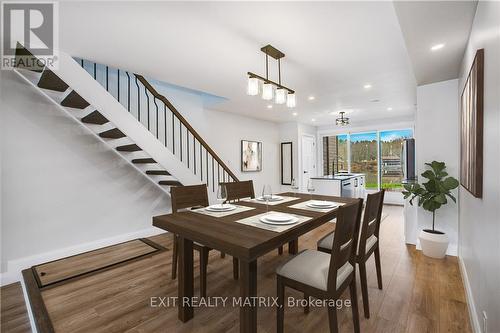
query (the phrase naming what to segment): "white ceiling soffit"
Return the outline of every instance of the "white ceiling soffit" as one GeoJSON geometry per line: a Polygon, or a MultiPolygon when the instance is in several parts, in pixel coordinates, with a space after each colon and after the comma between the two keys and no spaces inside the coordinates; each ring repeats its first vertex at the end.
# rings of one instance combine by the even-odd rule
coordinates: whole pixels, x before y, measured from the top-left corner
{"type": "MultiPolygon", "coordinates": [[[[345,110],[352,121],[413,116],[416,97],[416,84],[404,40],[392,2],[153,2],[72,2],[60,2],[60,44],[62,49],[72,55],[140,73],[148,77],[223,97],[228,99],[211,107],[214,109],[277,122],[299,121],[313,125],[334,124],[339,111],[345,110]],[[265,57],[259,48],[269,43],[287,54],[282,63],[282,83],[297,92],[297,107],[292,109],[262,100],[259,96],[246,96],[247,72],[251,71],[261,75],[265,74],[265,57]],[[363,87],[368,83],[372,85],[371,90],[363,87]]],[[[270,78],[276,80],[277,69],[274,60],[270,65],[270,78]]]]}
{"type": "Polygon", "coordinates": [[[411,59],[418,85],[427,84],[457,78],[459,74],[459,69],[469,36],[477,5],[477,1],[395,1],[394,5],[405,40],[408,52],[411,59]],[[441,49],[432,51],[431,47],[440,44],[445,44],[441,49]]]}

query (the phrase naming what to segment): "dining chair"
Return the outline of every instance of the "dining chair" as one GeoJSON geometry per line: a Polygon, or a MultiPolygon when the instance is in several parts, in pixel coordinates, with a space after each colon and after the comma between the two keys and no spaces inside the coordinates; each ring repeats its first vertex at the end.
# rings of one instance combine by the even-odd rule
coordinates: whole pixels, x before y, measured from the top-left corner
{"type": "MultiPolygon", "coordinates": [[[[219,183],[226,186],[227,196],[227,202],[236,202],[242,199],[248,198],[255,199],[255,193],[252,179],[247,181],[229,182],[219,183]]],[[[283,250],[283,246],[278,247],[278,254],[282,256],[283,250]]],[[[233,262],[234,264],[234,259],[233,262]]]]}
{"type": "MultiPolygon", "coordinates": [[[[200,185],[171,187],[171,194],[172,212],[175,213],[188,209],[200,207],[205,207],[209,205],[207,187],[205,184],[200,185]]],[[[193,244],[193,249],[199,252],[200,268],[200,297],[206,297],[207,279],[207,269],[209,253],[212,249],[194,241],[193,244]]],[[[178,252],[178,236],[174,234],[174,243],[172,257],[172,279],[176,279],[177,272],[178,252]]]]}
{"type": "MultiPolygon", "coordinates": [[[[364,317],[370,318],[368,291],[366,269],[366,262],[374,253],[378,285],[378,289],[382,289],[382,280],[380,254],[379,241],[379,233],[385,190],[383,189],[380,191],[372,194],[368,194],[361,227],[357,249],[356,260],[359,266],[359,270],[364,310],[364,317]]],[[[318,241],[317,246],[317,250],[327,253],[331,253],[334,236],[335,232],[327,235],[318,241]]]]}
{"type": "Polygon", "coordinates": [[[278,298],[277,321],[277,332],[284,332],[284,301],[285,287],[290,287],[307,295],[307,300],[311,296],[319,300],[327,300],[330,332],[338,332],[337,315],[337,301],[349,286],[354,328],[354,332],[360,332],[359,318],[356,292],[355,269],[355,263],[357,236],[356,232],[359,227],[362,203],[363,199],[359,199],[355,202],[338,208],[336,227],[331,254],[315,250],[304,250],[280,266],[277,270],[277,294],[278,298]]]}

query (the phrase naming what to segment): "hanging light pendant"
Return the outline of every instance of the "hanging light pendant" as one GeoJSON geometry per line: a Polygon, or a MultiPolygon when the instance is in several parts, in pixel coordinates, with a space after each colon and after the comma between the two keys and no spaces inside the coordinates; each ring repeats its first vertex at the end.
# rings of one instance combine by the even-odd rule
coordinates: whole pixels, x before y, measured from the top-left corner
{"type": "Polygon", "coordinates": [[[278,88],[276,91],[275,103],[278,104],[284,104],[287,100],[287,93],[286,89],[282,88],[278,88]]]}
{"type": "Polygon", "coordinates": [[[259,95],[259,86],[261,81],[263,82],[262,87],[262,99],[269,101],[275,98],[275,104],[287,104],[287,106],[292,108],[296,106],[296,101],[295,92],[281,84],[281,64],[280,59],[286,55],[269,44],[261,48],[261,51],[265,53],[266,57],[266,74],[265,78],[251,72],[248,72],[248,79],[247,94],[252,96],[259,95]],[[269,66],[268,62],[269,56],[277,60],[278,64],[278,82],[276,82],[269,80],[269,66]]]}
{"type": "Polygon", "coordinates": [[[270,83],[264,83],[263,85],[262,98],[265,100],[272,100],[273,98],[273,85],[270,83]]]}
{"type": "Polygon", "coordinates": [[[336,125],[339,126],[345,126],[349,124],[349,118],[345,117],[344,116],[345,112],[341,111],[343,112],[338,113],[340,114],[340,118],[337,118],[336,121],[336,125]]]}
{"type": "Polygon", "coordinates": [[[247,90],[247,94],[251,96],[255,96],[259,94],[259,81],[257,78],[253,77],[249,77],[248,80],[247,90]]]}
{"type": "Polygon", "coordinates": [[[296,98],[295,93],[289,93],[287,96],[287,102],[286,100],[287,107],[292,108],[296,107],[296,98]]]}

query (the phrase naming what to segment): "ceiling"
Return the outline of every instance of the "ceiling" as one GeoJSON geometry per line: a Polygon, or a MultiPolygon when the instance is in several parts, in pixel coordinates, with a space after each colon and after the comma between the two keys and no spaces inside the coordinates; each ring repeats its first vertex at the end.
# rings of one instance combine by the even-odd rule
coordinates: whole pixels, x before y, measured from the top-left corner
{"type": "Polygon", "coordinates": [[[402,1],[393,3],[399,20],[418,85],[420,85],[457,78],[469,36],[477,5],[477,1],[430,1],[426,2],[416,1],[402,1]],[[438,44],[444,44],[444,48],[431,52],[430,47],[438,44]]]}
{"type": "MultiPolygon", "coordinates": [[[[410,57],[415,65],[413,46],[418,49],[413,28],[405,28],[405,36],[412,47],[408,53],[400,26],[411,26],[407,7],[396,4],[399,20],[393,2],[140,2],[60,2],[60,48],[73,55],[129,70],[166,82],[222,97],[222,102],[210,107],[214,109],[279,122],[296,120],[313,125],[333,124],[340,110],[346,110],[353,123],[375,119],[413,117],[416,101],[416,82],[410,57]],[[283,84],[297,91],[297,107],[293,109],[263,101],[259,96],[246,96],[246,73],[250,71],[265,75],[265,57],[259,48],[269,43],[287,54],[281,63],[283,84]],[[365,89],[364,84],[372,84],[372,89],[365,89]],[[309,101],[308,96],[314,96],[315,100],[309,101]],[[272,109],[267,108],[268,104],[274,105],[272,109]]],[[[270,68],[270,78],[276,78],[277,70],[273,61],[270,68]]],[[[414,66],[420,76],[422,71],[421,66],[414,66]]]]}

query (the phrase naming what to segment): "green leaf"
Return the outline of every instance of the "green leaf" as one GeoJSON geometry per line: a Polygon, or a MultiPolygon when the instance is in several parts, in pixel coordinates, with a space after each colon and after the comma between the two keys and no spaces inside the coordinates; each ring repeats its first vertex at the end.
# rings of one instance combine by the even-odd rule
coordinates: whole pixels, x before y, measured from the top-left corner
{"type": "Polygon", "coordinates": [[[432,161],[430,165],[433,170],[436,174],[438,174],[446,168],[446,166],[444,162],[432,161]]]}
{"type": "Polygon", "coordinates": [[[424,178],[430,179],[434,179],[435,177],[435,176],[434,172],[430,170],[427,170],[421,174],[424,178]]]}
{"type": "Polygon", "coordinates": [[[446,195],[450,198],[456,203],[456,198],[450,193],[446,193],[446,195]]]}
{"type": "Polygon", "coordinates": [[[443,185],[447,190],[451,190],[456,188],[460,185],[459,184],[458,180],[452,177],[448,177],[443,181],[443,185]]]}
{"type": "Polygon", "coordinates": [[[443,194],[438,194],[438,195],[434,197],[434,201],[440,204],[446,204],[447,202],[446,196],[443,194]]]}

